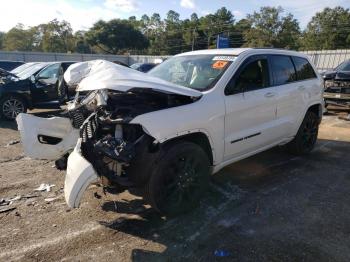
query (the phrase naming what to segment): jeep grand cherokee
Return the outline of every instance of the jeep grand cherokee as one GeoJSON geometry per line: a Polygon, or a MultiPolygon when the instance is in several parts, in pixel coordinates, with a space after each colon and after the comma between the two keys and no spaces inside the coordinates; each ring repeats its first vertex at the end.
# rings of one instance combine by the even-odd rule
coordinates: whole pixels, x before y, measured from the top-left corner
{"type": "Polygon", "coordinates": [[[105,61],[91,61],[72,65],[65,74],[67,85],[77,85],[77,92],[89,92],[86,97],[77,96],[65,116],[46,119],[24,114],[17,118],[26,154],[34,158],[55,159],[62,157],[60,166],[64,167],[65,160],[69,154],[65,184],[65,197],[69,206],[77,207],[86,188],[92,182],[98,180],[108,192],[118,193],[128,189],[134,192],[139,192],[151,206],[163,214],[172,215],[191,210],[199,201],[209,182],[209,175],[232,163],[278,145],[285,145],[293,154],[305,154],[310,152],[315,144],[322,115],[323,88],[322,80],[306,56],[296,52],[270,49],[223,49],[197,51],[176,55],[145,74],[105,61]]]}

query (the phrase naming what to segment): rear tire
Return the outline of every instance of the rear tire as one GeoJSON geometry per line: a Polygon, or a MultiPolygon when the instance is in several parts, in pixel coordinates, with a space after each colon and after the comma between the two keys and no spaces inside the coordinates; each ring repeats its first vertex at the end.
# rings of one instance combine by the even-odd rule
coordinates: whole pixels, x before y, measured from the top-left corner
{"type": "Polygon", "coordinates": [[[178,142],[161,152],[157,162],[153,166],[150,178],[145,188],[144,195],[145,200],[150,203],[153,208],[164,215],[173,216],[190,211],[198,205],[203,193],[207,190],[209,183],[209,169],[210,163],[207,155],[199,145],[189,142],[178,142]]]}
{"type": "Polygon", "coordinates": [[[308,153],[312,151],[317,140],[319,125],[319,118],[314,112],[308,111],[305,116],[303,121],[300,127],[297,134],[293,140],[287,144],[287,150],[291,153],[297,155],[303,155],[308,153]]]}
{"type": "Polygon", "coordinates": [[[0,101],[0,118],[5,118],[3,119],[14,121],[16,118],[18,114],[27,112],[27,104],[25,100],[17,96],[11,95],[9,96],[3,97],[0,101]]]}

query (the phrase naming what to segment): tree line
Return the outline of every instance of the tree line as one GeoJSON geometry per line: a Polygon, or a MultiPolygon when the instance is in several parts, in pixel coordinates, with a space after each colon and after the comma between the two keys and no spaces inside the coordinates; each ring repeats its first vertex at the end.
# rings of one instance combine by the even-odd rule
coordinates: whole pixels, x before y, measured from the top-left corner
{"type": "Polygon", "coordinates": [[[232,12],[224,7],[220,8],[214,13],[199,17],[195,12],[187,19],[181,20],[179,14],[171,9],[163,20],[157,12],[150,16],[144,15],[139,19],[132,15],[129,19],[113,19],[109,21],[98,20],[89,30],[74,32],[69,22],[55,20],[37,26],[26,28],[23,24],[19,24],[7,32],[0,32],[0,49],[10,51],[29,51],[87,53],[164,55],[171,55],[192,50],[215,48],[218,35],[222,35],[228,38],[230,47],[269,47],[299,50],[344,49],[350,48],[350,10],[339,6],[334,8],[326,8],[322,11],[315,14],[304,30],[301,30],[299,23],[291,13],[285,13],[281,7],[261,7],[259,11],[248,15],[244,18],[237,21],[232,12]]]}

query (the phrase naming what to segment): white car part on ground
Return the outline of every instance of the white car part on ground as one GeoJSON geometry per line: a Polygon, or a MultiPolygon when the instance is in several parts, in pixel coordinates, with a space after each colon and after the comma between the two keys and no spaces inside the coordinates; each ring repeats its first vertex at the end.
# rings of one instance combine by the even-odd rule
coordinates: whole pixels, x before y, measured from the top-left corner
{"type": "Polygon", "coordinates": [[[29,114],[22,113],[17,116],[17,122],[21,137],[23,148],[26,155],[32,158],[37,159],[57,160],[58,159],[70,151],[74,148],[79,137],[79,130],[73,127],[70,120],[67,118],[58,117],[46,118],[37,117],[29,114]],[[54,145],[50,144],[46,144],[39,141],[39,136],[41,135],[63,139],[60,142],[54,145]]]}
{"type": "Polygon", "coordinates": [[[198,97],[202,96],[202,92],[192,89],[171,83],[167,81],[157,78],[130,68],[115,64],[111,62],[102,60],[94,60],[92,61],[77,63],[70,66],[66,71],[64,75],[64,79],[69,86],[74,86],[78,85],[76,91],[89,91],[103,89],[107,89],[125,92],[129,91],[130,89],[137,88],[151,89],[164,92],[194,97],[198,97]]]}
{"type": "Polygon", "coordinates": [[[70,155],[68,159],[67,171],[65,180],[64,191],[65,198],[67,203],[69,207],[74,208],[79,207],[82,196],[88,186],[92,183],[98,179],[97,175],[93,167],[80,153],[81,139],[79,139],[77,144],[74,150],[70,155]]]}

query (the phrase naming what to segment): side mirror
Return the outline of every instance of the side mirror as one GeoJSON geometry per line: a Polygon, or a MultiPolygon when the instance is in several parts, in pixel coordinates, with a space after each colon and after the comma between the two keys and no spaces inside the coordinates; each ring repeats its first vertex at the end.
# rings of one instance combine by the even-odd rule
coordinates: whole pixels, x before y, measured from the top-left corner
{"type": "Polygon", "coordinates": [[[48,77],[38,76],[36,78],[37,81],[41,80],[50,79],[48,77]]]}
{"type": "Polygon", "coordinates": [[[32,83],[35,83],[36,81],[36,79],[34,75],[31,75],[30,78],[29,78],[32,83]]]}

